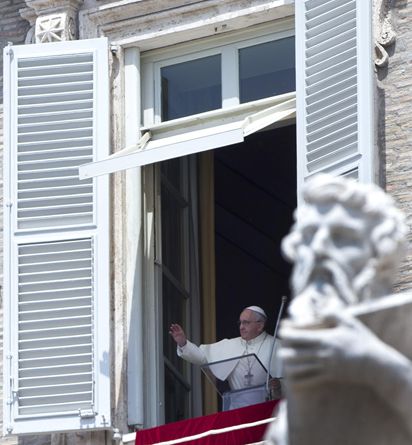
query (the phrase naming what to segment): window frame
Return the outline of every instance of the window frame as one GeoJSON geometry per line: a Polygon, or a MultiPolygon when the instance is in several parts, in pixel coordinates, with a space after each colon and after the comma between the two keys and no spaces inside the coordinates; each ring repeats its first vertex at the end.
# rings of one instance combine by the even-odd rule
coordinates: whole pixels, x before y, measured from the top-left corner
{"type": "MultiPolygon", "coordinates": [[[[166,66],[187,62],[201,58],[221,54],[222,98],[222,107],[211,111],[225,110],[247,104],[251,104],[255,101],[240,103],[239,78],[239,60],[238,53],[240,49],[281,39],[295,36],[294,23],[289,18],[278,23],[279,30],[273,31],[273,23],[255,27],[242,32],[235,32],[229,36],[209,37],[194,43],[183,43],[165,53],[167,48],[151,51],[141,54],[142,86],[142,125],[146,127],[172,121],[161,122],[161,69],[166,66]]],[[[186,116],[186,118],[202,118],[203,113],[186,116]]],[[[269,96],[260,100],[272,98],[277,96],[269,96]]]]}

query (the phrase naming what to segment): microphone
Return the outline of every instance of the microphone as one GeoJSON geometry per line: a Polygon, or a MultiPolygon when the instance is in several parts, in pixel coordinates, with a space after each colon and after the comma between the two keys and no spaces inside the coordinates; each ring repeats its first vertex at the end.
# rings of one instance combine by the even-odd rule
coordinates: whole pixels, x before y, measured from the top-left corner
{"type": "Polygon", "coordinates": [[[278,315],[273,335],[273,341],[271,351],[269,358],[267,369],[266,384],[266,389],[268,396],[268,400],[270,400],[269,380],[270,374],[270,367],[272,362],[272,358],[276,343],[277,339],[277,334],[282,314],[287,300],[287,296],[282,296],[281,304],[278,315]]]}

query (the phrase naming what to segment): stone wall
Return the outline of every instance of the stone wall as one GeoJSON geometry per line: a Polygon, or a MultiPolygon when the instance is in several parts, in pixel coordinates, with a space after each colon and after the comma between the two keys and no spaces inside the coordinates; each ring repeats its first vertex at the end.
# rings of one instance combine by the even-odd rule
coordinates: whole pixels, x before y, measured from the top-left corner
{"type": "MultiPolygon", "coordinates": [[[[392,2],[392,18],[394,29],[397,35],[396,41],[389,49],[389,63],[387,68],[380,70],[378,75],[380,91],[379,143],[381,154],[381,175],[386,189],[396,200],[406,214],[409,225],[412,229],[412,124],[411,120],[412,112],[412,0],[398,0],[392,2]]],[[[408,255],[401,268],[398,282],[396,286],[397,290],[412,289],[412,275],[410,266],[412,262],[412,252],[410,248],[408,255]]],[[[412,231],[408,239],[412,242],[412,231]]]]}
{"type": "MultiPolygon", "coordinates": [[[[26,7],[25,0],[0,0],[0,47],[2,51],[9,41],[14,44],[19,44],[24,43],[29,27],[29,23],[20,17],[19,10],[26,7]]],[[[0,64],[0,91],[1,103],[2,105],[3,83],[3,60],[1,57],[0,64]]]]}

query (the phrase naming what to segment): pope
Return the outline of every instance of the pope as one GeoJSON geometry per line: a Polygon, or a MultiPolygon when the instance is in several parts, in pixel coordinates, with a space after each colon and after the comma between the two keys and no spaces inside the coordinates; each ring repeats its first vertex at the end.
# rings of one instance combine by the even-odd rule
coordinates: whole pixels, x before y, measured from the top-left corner
{"type": "Polygon", "coordinates": [[[276,345],[274,337],[265,331],[267,316],[264,310],[258,306],[248,306],[241,312],[238,323],[240,336],[232,339],[224,339],[218,342],[210,344],[203,344],[198,346],[188,340],[184,331],[179,324],[171,324],[169,332],[177,345],[177,355],[193,364],[200,365],[233,358],[238,358],[220,369],[215,365],[212,372],[221,380],[227,380],[232,391],[265,384],[267,376],[265,370],[248,354],[255,354],[263,366],[271,372],[270,387],[272,391],[280,396],[281,363],[276,353],[276,345]],[[243,361],[241,356],[247,356],[243,361]]]}

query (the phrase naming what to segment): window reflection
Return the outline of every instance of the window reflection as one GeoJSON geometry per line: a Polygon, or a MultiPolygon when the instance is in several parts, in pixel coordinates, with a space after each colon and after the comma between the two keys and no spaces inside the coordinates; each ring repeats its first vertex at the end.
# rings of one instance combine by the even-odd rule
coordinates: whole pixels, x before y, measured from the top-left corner
{"type": "Polygon", "coordinates": [[[161,70],[161,83],[162,121],[165,121],[203,112],[221,108],[222,99],[221,76],[221,55],[215,55],[163,67],[161,70]]]}
{"type": "Polygon", "coordinates": [[[240,94],[240,103],[243,103],[285,93],[295,91],[295,41],[294,37],[286,38],[244,48],[239,50],[239,72],[240,94]]]}

